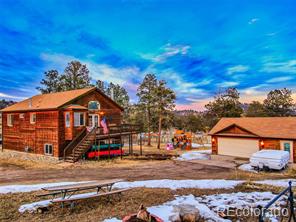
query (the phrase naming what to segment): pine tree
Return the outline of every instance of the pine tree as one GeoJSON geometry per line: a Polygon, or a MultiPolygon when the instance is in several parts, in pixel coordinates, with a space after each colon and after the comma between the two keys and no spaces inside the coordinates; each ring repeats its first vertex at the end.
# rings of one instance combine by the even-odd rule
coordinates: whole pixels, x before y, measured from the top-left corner
{"type": "Polygon", "coordinates": [[[146,119],[147,118],[146,124],[147,122],[148,140],[148,146],[151,146],[151,128],[152,130],[151,124],[153,111],[155,110],[156,106],[156,98],[155,94],[157,86],[157,80],[155,75],[153,74],[147,74],[144,78],[143,82],[140,85],[137,90],[137,95],[139,98],[139,107],[143,112],[147,113],[146,119]]]}
{"type": "Polygon", "coordinates": [[[214,101],[213,102],[209,102],[205,107],[207,109],[206,118],[209,118],[208,121],[211,127],[218,122],[219,119],[223,117],[239,117],[243,114],[243,109],[241,108],[241,104],[239,101],[239,97],[240,99],[239,93],[236,88],[229,88],[224,92],[220,93],[214,97],[214,101]]]}
{"type": "Polygon", "coordinates": [[[248,107],[245,114],[248,117],[262,117],[267,116],[267,114],[263,104],[258,101],[252,101],[249,105],[248,103],[248,107]]]}
{"type": "Polygon", "coordinates": [[[106,89],[104,81],[101,80],[97,80],[96,83],[96,87],[101,91],[104,93],[106,93],[106,89]]]}
{"type": "Polygon", "coordinates": [[[90,81],[91,79],[89,75],[89,71],[86,65],[82,65],[79,61],[71,61],[67,66],[65,69],[64,73],[62,76],[62,80],[63,90],[68,90],[79,89],[91,86],[90,81]]]}
{"type": "Polygon", "coordinates": [[[1,101],[0,99],[0,110],[12,105],[16,103],[15,101],[2,99],[1,101]]]}
{"type": "Polygon", "coordinates": [[[121,86],[118,84],[114,84],[111,82],[108,86],[107,91],[106,89],[106,94],[111,98],[113,95],[113,100],[124,108],[127,108],[129,104],[129,97],[128,93],[125,88],[121,86]]]}
{"type": "Polygon", "coordinates": [[[49,93],[58,92],[62,91],[61,77],[58,72],[57,70],[50,70],[44,73],[45,77],[45,78],[41,80],[40,84],[43,85],[40,87],[35,88],[40,91],[41,91],[42,94],[49,93]]]}
{"type": "Polygon", "coordinates": [[[272,91],[268,92],[267,99],[265,99],[263,104],[264,106],[265,112],[266,112],[268,116],[289,116],[294,115],[295,110],[294,112],[295,104],[293,103],[292,92],[292,91],[285,88],[281,89],[276,89],[272,91]]]}
{"type": "Polygon", "coordinates": [[[161,134],[163,122],[166,118],[170,116],[169,114],[174,110],[176,96],[173,90],[172,90],[166,86],[166,82],[162,80],[160,80],[157,85],[156,89],[155,90],[156,101],[158,118],[158,141],[157,148],[160,149],[160,144],[161,134]]]}

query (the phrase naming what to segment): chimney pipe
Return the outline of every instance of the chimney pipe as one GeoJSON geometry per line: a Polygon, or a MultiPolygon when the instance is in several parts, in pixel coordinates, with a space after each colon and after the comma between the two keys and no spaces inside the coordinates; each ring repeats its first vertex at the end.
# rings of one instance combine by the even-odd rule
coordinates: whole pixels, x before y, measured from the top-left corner
{"type": "Polygon", "coordinates": [[[29,108],[32,108],[32,98],[29,98],[29,108]]]}
{"type": "Polygon", "coordinates": [[[115,89],[111,88],[111,99],[114,100],[114,90],[115,89]]]}

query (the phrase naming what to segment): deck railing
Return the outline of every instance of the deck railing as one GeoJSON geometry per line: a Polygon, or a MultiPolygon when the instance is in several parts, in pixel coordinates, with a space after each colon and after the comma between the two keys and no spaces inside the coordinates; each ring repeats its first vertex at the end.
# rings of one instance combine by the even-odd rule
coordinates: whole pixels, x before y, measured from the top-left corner
{"type": "Polygon", "coordinates": [[[129,124],[122,124],[120,125],[108,126],[108,133],[105,134],[103,129],[102,127],[98,127],[97,130],[97,136],[112,135],[120,134],[118,135],[131,134],[140,133],[140,127],[139,125],[129,124]]]}
{"type": "Polygon", "coordinates": [[[294,197],[292,187],[292,181],[289,181],[288,185],[289,186],[280,193],[272,200],[265,206],[262,209],[262,206],[258,206],[259,210],[260,208],[259,222],[264,222],[264,218],[266,214],[268,209],[278,200],[283,196],[287,194],[288,194],[289,212],[290,213],[288,221],[290,222],[292,218],[294,222],[296,222],[295,212],[294,205],[294,197]]]}
{"type": "Polygon", "coordinates": [[[64,154],[63,157],[65,161],[66,156],[70,154],[77,145],[81,140],[85,137],[87,129],[85,127],[70,143],[66,146],[64,150],[64,154]]]}

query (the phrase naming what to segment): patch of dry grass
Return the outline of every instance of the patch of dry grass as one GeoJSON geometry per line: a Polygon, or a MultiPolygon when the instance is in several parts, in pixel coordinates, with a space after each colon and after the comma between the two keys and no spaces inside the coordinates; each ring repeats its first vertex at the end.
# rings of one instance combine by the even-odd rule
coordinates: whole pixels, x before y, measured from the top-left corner
{"type": "MultiPolygon", "coordinates": [[[[78,222],[89,221],[102,221],[105,219],[115,217],[122,218],[126,215],[137,212],[138,207],[142,203],[147,207],[155,205],[159,205],[170,200],[174,199],[174,195],[187,195],[191,194],[195,196],[218,194],[219,193],[245,192],[264,191],[270,191],[274,193],[279,193],[283,188],[248,183],[244,183],[232,189],[179,189],[174,191],[169,189],[161,189],[139,188],[134,189],[123,194],[120,200],[115,196],[110,202],[105,198],[101,198],[85,200],[78,202],[72,211],[67,205],[63,210],[58,203],[48,208],[50,209],[41,214],[36,212],[32,214],[28,213],[21,214],[17,211],[20,205],[46,199],[46,197],[40,198],[34,196],[40,192],[5,194],[0,195],[0,221],[69,221],[73,222],[80,221],[78,222]]],[[[249,218],[243,221],[255,221],[254,218],[249,218]]]]}
{"type": "Polygon", "coordinates": [[[139,165],[156,164],[161,161],[155,160],[151,160],[145,161],[134,158],[126,158],[120,159],[120,157],[115,158],[107,159],[106,158],[98,160],[82,160],[74,164],[61,161],[57,163],[44,161],[32,160],[25,160],[17,158],[0,158],[0,170],[6,170],[29,169],[56,169],[73,168],[71,169],[78,168],[86,168],[109,167],[107,168],[116,167],[130,167],[139,165]]]}
{"type": "MultiPolygon", "coordinates": [[[[41,200],[42,199],[34,196],[39,192],[23,193],[0,195],[0,221],[81,221],[101,221],[104,219],[111,217],[116,217],[121,218],[128,214],[137,212],[138,207],[142,203],[146,206],[158,205],[169,200],[173,199],[173,192],[168,189],[159,189],[137,188],[123,194],[119,201],[117,196],[112,197],[110,203],[107,198],[100,198],[85,200],[78,202],[72,211],[67,205],[63,210],[58,203],[48,208],[50,209],[42,214],[36,213],[31,214],[29,213],[20,214],[18,211],[19,206],[26,203],[29,203],[41,200]]],[[[47,199],[44,196],[43,199],[47,199]]]]}

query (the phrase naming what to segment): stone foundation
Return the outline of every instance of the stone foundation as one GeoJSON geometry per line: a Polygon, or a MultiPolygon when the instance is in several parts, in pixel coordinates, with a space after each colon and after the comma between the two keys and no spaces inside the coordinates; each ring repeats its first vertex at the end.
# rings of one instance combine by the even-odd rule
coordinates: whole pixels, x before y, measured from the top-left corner
{"type": "Polygon", "coordinates": [[[10,150],[5,149],[1,151],[0,152],[0,158],[9,159],[11,158],[16,159],[24,160],[37,161],[47,162],[54,163],[58,163],[63,162],[63,161],[56,157],[43,155],[37,154],[33,154],[29,153],[21,152],[10,150]]]}

